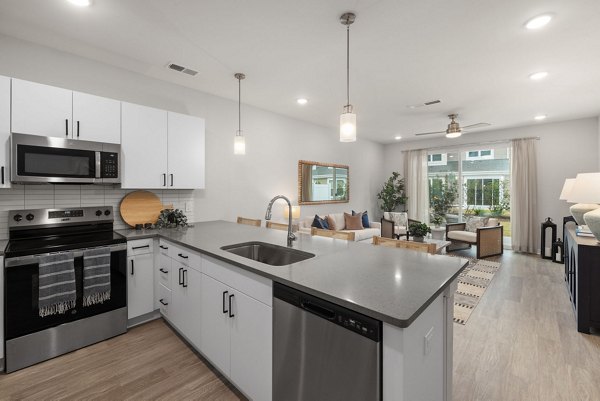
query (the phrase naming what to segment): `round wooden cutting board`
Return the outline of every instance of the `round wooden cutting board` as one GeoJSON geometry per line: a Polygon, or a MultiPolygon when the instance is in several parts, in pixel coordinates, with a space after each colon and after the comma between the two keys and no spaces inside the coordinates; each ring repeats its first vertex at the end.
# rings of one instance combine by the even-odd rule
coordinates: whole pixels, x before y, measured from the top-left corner
{"type": "Polygon", "coordinates": [[[123,220],[133,228],[137,224],[141,224],[150,223],[155,224],[157,221],[161,211],[165,208],[157,195],[148,191],[135,191],[126,195],[122,200],[120,204],[120,213],[123,220]]]}

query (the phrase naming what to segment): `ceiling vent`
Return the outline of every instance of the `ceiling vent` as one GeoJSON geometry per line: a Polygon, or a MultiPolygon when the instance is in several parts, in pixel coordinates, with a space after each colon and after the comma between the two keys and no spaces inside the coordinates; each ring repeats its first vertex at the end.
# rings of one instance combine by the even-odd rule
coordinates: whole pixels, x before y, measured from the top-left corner
{"type": "Polygon", "coordinates": [[[198,74],[198,71],[191,69],[185,67],[177,64],[171,63],[170,62],[167,66],[168,68],[178,72],[184,73],[189,75],[194,76],[198,74]]]}
{"type": "Polygon", "coordinates": [[[422,103],[411,105],[407,106],[407,108],[412,109],[414,109],[426,106],[430,106],[441,103],[441,100],[437,99],[435,100],[433,100],[422,103]]]}

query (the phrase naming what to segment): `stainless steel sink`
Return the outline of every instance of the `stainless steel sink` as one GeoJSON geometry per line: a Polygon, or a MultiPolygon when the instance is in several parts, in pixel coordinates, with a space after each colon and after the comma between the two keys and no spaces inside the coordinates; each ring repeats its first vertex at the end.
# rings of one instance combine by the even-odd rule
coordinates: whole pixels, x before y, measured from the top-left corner
{"type": "Polygon", "coordinates": [[[280,266],[287,265],[305,260],[314,257],[314,254],[285,247],[262,242],[249,242],[245,243],[235,244],[221,247],[221,249],[246,258],[259,262],[274,266],[280,266]]]}

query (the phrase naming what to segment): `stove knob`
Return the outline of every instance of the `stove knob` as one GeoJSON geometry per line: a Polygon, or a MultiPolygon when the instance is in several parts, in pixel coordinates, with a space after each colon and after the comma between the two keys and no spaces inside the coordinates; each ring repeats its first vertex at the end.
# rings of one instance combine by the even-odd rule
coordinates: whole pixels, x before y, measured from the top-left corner
{"type": "Polygon", "coordinates": [[[14,215],[13,219],[18,222],[20,222],[22,220],[23,216],[21,214],[18,214],[14,215]]]}
{"type": "Polygon", "coordinates": [[[107,216],[109,216],[111,214],[110,209],[109,211],[108,209],[104,211],[104,215],[107,216]]]}
{"type": "Polygon", "coordinates": [[[34,219],[34,215],[30,213],[26,215],[26,219],[29,221],[30,221],[34,219]]]}
{"type": "Polygon", "coordinates": [[[96,216],[100,216],[102,215],[102,211],[101,210],[97,210],[95,213],[96,216]]]}

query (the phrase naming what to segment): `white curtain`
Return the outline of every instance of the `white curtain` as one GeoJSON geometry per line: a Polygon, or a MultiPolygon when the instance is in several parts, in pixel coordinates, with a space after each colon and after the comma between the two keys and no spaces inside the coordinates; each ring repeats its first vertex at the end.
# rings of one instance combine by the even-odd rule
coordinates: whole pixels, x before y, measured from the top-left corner
{"type": "Polygon", "coordinates": [[[411,150],[404,153],[404,169],[406,194],[408,198],[407,203],[408,214],[409,218],[418,220],[425,223],[429,223],[429,190],[427,156],[427,150],[411,150]]]}
{"type": "Polygon", "coordinates": [[[513,250],[521,252],[536,253],[539,247],[538,238],[539,225],[537,219],[537,139],[516,139],[511,141],[512,156],[511,161],[511,237],[513,250]]]}

